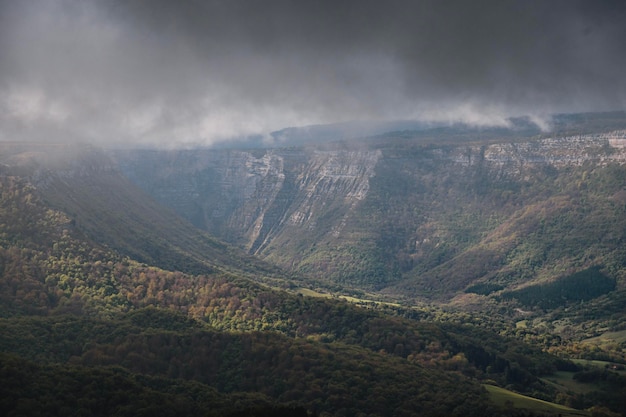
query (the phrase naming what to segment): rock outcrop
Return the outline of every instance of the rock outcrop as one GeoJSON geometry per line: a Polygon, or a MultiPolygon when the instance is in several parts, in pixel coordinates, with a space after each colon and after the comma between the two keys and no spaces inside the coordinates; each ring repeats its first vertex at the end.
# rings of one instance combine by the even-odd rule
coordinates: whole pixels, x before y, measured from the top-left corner
{"type": "Polygon", "coordinates": [[[296,150],[241,151],[237,150],[204,150],[171,152],[135,151],[118,156],[122,169],[131,179],[158,199],[192,221],[197,226],[203,228],[232,243],[243,245],[252,253],[260,253],[284,227],[296,227],[309,230],[323,228],[323,232],[338,237],[350,214],[367,195],[369,188],[369,180],[375,173],[375,167],[382,154],[381,150],[321,150],[302,149],[296,150]],[[334,207],[344,213],[337,224],[322,224],[319,219],[326,215],[329,207],[334,207]]]}

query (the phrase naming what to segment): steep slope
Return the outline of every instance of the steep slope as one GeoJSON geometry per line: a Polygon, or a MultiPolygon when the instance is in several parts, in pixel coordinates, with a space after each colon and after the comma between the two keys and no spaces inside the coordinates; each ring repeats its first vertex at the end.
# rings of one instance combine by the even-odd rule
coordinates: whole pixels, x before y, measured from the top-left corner
{"type": "Polygon", "coordinates": [[[278,270],[214,239],[191,225],[176,214],[160,205],[120,174],[115,165],[105,153],[93,147],[78,145],[21,144],[3,143],[0,147],[0,161],[6,174],[17,174],[29,181],[51,208],[62,211],[69,217],[72,226],[94,241],[108,246],[139,261],[166,269],[197,273],[207,273],[215,270],[236,272],[241,275],[267,277],[281,275],[278,270]]]}
{"type": "Polygon", "coordinates": [[[455,161],[455,168],[462,174],[448,177],[448,189],[441,199],[450,207],[442,207],[441,211],[448,219],[435,213],[430,215],[439,236],[425,236],[427,243],[417,235],[416,247],[421,249],[424,244],[442,247],[443,256],[426,268],[420,266],[409,273],[410,284],[401,286],[403,291],[412,286],[414,292],[436,295],[452,295],[478,282],[497,284],[503,288],[550,280],[596,265],[603,267],[606,273],[624,284],[623,267],[626,255],[623,249],[626,230],[626,215],[623,196],[626,174],[624,145],[626,141],[623,131],[605,135],[557,138],[523,143],[469,147],[462,150],[456,149],[446,156],[455,161]]]}
{"type": "Polygon", "coordinates": [[[449,299],[480,283],[512,288],[529,283],[555,279],[597,265],[622,286],[626,281],[623,275],[625,234],[624,195],[626,156],[626,134],[624,130],[538,138],[519,138],[509,132],[465,133],[447,130],[441,138],[438,131],[392,134],[358,144],[335,144],[318,147],[250,151],[230,150],[202,150],[173,152],[141,151],[115,154],[125,174],[140,187],[202,228],[267,260],[303,275],[328,278],[333,282],[358,289],[383,291],[393,296],[449,299]]]}
{"type": "MultiPolygon", "coordinates": [[[[251,151],[223,150],[219,151],[203,150],[167,152],[146,151],[116,152],[116,159],[127,176],[160,201],[170,206],[198,226],[269,261],[302,274],[315,270],[315,274],[307,274],[322,279],[336,275],[332,263],[325,258],[318,262],[313,259],[318,253],[343,255],[346,251],[334,249],[347,241],[346,248],[352,248],[354,240],[367,241],[371,236],[371,230],[343,230],[368,192],[369,184],[381,151],[344,148],[339,150],[309,149],[251,151]],[[312,246],[319,248],[319,252],[311,251],[312,246]]],[[[343,268],[352,263],[355,273],[370,273],[367,267],[358,268],[352,261],[353,255],[347,254],[343,268]]]]}
{"type": "MultiPolygon", "coordinates": [[[[264,151],[210,150],[176,151],[124,151],[115,153],[123,171],[161,201],[166,202],[198,226],[223,235],[232,242],[243,243],[249,251],[258,253],[280,229],[291,226],[313,228],[320,217],[332,208],[344,211],[350,209],[367,194],[369,179],[380,155],[380,151],[356,150],[281,150],[264,151]]],[[[321,234],[339,234],[340,230],[325,228],[321,234]]]]}

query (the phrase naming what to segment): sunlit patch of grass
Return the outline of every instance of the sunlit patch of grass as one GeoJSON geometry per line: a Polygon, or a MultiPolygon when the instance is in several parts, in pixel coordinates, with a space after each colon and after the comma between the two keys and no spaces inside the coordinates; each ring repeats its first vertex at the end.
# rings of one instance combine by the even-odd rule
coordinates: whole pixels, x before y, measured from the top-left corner
{"type": "Polygon", "coordinates": [[[296,293],[300,294],[304,296],[320,298],[332,298],[332,295],[328,293],[323,293],[315,291],[310,289],[304,288],[300,288],[296,290],[296,293]]]}
{"type": "Polygon", "coordinates": [[[610,343],[616,343],[620,344],[626,342],[626,329],[621,331],[611,332],[606,332],[599,336],[583,340],[583,343],[603,344],[610,343]]]}
{"type": "Polygon", "coordinates": [[[484,385],[490,395],[492,401],[495,405],[503,408],[522,409],[539,413],[559,415],[566,417],[583,416],[590,416],[589,412],[570,408],[557,404],[537,399],[519,394],[502,388],[490,385],[484,385]]]}
{"type": "Polygon", "coordinates": [[[612,369],[615,365],[613,362],[597,360],[579,359],[572,359],[573,362],[579,365],[586,366],[592,366],[598,368],[604,369],[608,369],[612,372],[614,372],[623,376],[626,376],[626,370],[622,369],[612,369]]]}

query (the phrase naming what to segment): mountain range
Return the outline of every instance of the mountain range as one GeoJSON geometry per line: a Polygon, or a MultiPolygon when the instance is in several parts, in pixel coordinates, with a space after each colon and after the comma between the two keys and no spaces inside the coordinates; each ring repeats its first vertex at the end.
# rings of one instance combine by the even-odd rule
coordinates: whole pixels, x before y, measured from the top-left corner
{"type": "Polygon", "coordinates": [[[543,133],[521,119],[504,128],[482,129],[460,126],[421,126],[419,130],[376,132],[360,139],[326,136],[319,144],[304,138],[295,146],[276,148],[165,150],[103,150],[92,146],[0,143],[0,265],[1,277],[0,340],[3,381],[0,402],[4,415],[182,415],[533,415],[624,415],[626,304],[626,119],[622,113],[558,116],[553,133],[543,133]],[[540,410],[537,401],[519,394],[550,402],[540,410]]]}
{"type": "Polygon", "coordinates": [[[495,141],[471,130],[455,143],[439,143],[436,137],[393,133],[359,143],[341,142],[308,147],[255,150],[134,151],[114,154],[123,172],[132,182],[199,228],[258,257],[300,275],[322,279],[354,289],[390,294],[394,298],[454,298],[478,284],[516,288],[551,280],[598,264],[617,280],[622,280],[625,204],[626,131],[620,130],[583,134],[512,138],[495,141]]]}

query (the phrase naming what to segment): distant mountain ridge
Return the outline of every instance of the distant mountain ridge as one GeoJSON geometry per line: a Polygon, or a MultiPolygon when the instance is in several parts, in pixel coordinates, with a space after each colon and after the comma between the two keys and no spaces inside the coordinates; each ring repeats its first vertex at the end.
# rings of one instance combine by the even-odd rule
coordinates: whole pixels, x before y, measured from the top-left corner
{"type": "Polygon", "coordinates": [[[264,259],[300,274],[323,278],[358,289],[379,290],[398,295],[453,297],[478,282],[492,282],[505,287],[549,279],[595,265],[607,266],[616,279],[623,283],[621,248],[626,227],[622,204],[626,157],[626,130],[526,138],[484,139],[472,131],[452,142],[443,134],[440,145],[434,136],[381,136],[373,142],[325,144],[317,147],[259,150],[129,151],[114,155],[124,173],[139,186],[201,228],[264,259]],[[579,229],[578,240],[564,238],[579,229]],[[570,246],[560,252],[554,249],[565,242],[570,246]],[[533,265],[531,270],[522,266],[529,262],[533,265]],[[554,222],[552,231],[543,227],[554,222]]]}
{"type": "Polygon", "coordinates": [[[466,136],[469,131],[481,137],[527,137],[541,135],[548,132],[588,133],[599,130],[612,130],[624,128],[625,113],[618,111],[613,112],[570,114],[557,114],[542,118],[524,116],[508,118],[495,125],[468,124],[460,122],[405,120],[373,121],[351,121],[329,124],[287,127],[264,135],[260,134],[234,138],[214,145],[213,149],[265,149],[289,147],[315,146],[338,141],[359,141],[368,140],[375,141],[380,137],[386,137],[390,134],[412,137],[418,136],[427,137],[437,134],[440,140],[442,135],[453,137],[466,136]]]}

